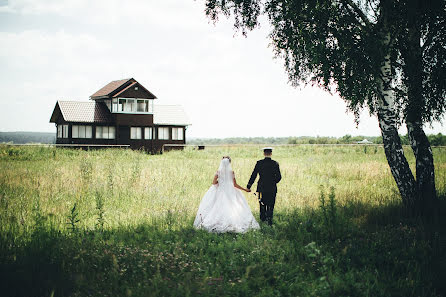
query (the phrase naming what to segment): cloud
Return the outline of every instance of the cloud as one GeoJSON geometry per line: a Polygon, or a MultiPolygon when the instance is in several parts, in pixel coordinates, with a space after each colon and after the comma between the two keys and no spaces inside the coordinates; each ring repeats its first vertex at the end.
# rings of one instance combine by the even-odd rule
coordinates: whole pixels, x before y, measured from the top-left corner
{"type": "Polygon", "coordinates": [[[0,32],[0,43],[2,46],[0,49],[0,59],[1,63],[10,64],[15,68],[26,69],[29,67],[49,67],[54,70],[61,70],[59,67],[66,69],[67,65],[71,68],[81,67],[81,61],[89,60],[93,57],[106,51],[109,46],[104,42],[91,35],[85,34],[74,35],[61,30],[54,33],[44,32],[37,30],[29,30],[17,33],[0,32]]]}
{"type": "Polygon", "coordinates": [[[2,118],[2,130],[39,130],[44,131],[48,130],[48,118],[57,99],[86,99],[85,92],[92,89],[87,87],[89,83],[88,73],[109,70],[107,66],[108,60],[101,58],[110,46],[105,42],[87,34],[73,34],[62,31],[52,33],[35,30],[29,30],[18,33],[6,32],[0,32],[0,65],[2,69],[0,73],[0,87],[4,90],[2,96],[2,108],[0,112],[0,118],[2,118]],[[19,114],[25,120],[18,122],[16,120],[19,114]]]}
{"type": "Polygon", "coordinates": [[[1,99],[0,120],[0,130],[21,130],[54,131],[54,127],[48,121],[56,101],[62,99],[87,100],[88,96],[112,80],[133,77],[157,95],[159,104],[183,104],[194,125],[188,130],[188,136],[197,137],[322,135],[341,136],[345,134],[379,135],[377,120],[364,115],[357,131],[351,115],[345,115],[345,103],[340,99],[314,88],[295,89],[289,86],[280,60],[272,60],[272,50],[267,48],[269,27],[265,26],[248,34],[248,39],[234,34],[232,22],[223,18],[214,26],[209,24],[204,14],[202,1],[182,0],[134,0],[130,1],[104,0],[89,1],[83,0],[12,0],[0,7],[0,14],[8,14],[8,32],[0,31],[0,87],[3,91],[1,99]],[[18,112],[22,120],[17,122],[18,112]]]}
{"type": "Polygon", "coordinates": [[[162,24],[165,26],[172,26],[186,28],[197,27],[200,21],[195,18],[190,18],[190,14],[194,12],[204,18],[204,14],[201,13],[196,9],[203,4],[195,1],[162,0],[128,0],[126,1],[118,0],[15,0],[11,0],[5,5],[0,7],[0,12],[5,12],[26,15],[53,15],[70,18],[79,21],[90,24],[115,25],[139,25],[162,24]]]}

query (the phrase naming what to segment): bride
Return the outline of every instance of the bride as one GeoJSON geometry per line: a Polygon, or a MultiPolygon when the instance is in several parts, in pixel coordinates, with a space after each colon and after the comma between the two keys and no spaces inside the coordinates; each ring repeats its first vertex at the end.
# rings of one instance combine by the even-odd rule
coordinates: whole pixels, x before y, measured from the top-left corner
{"type": "Polygon", "coordinates": [[[202,199],[194,222],[194,227],[198,229],[204,229],[210,232],[222,233],[225,232],[232,232],[243,233],[251,229],[259,229],[260,227],[258,223],[253,216],[245,198],[240,190],[250,192],[250,190],[240,187],[236,182],[235,177],[230,164],[231,160],[229,156],[224,156],[221,161],[219,168],[214,178],[211,186],[202,199]]]}

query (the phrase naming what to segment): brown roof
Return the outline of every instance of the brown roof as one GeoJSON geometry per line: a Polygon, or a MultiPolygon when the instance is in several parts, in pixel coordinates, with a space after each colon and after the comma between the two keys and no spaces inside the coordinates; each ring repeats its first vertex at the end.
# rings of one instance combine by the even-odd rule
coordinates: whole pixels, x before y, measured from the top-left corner
{"type": "Polygon", "coordinates": [[[110,112],[105,104],[101,102],[91,101],[58,101],[52,115],[50,122],[57,122],[57,108],[59,107],[61,113],[64,120],[68,122],[100,123],[108,123],[112,122],[112,117],[110,112]]]}
{"type": "Polygon", "coordinates": [[[105,86],[90,96],[91,98],[95,97],[99,97],[108,96],[117,89],[124,85],[125,84],[129,81],[133,79],[131,78],[127,78],[129,79],[125,79],[113,81],[109,83],[105,86]]]}
{"type": "Polygon", "coordinates": [[[129,89],[135,85],[136,85],[139,83],[135,81],[133,82],[123,89],[122,90],[115,94],[114,95],[113,97],[117,97],[122,93],[129,89]]]}

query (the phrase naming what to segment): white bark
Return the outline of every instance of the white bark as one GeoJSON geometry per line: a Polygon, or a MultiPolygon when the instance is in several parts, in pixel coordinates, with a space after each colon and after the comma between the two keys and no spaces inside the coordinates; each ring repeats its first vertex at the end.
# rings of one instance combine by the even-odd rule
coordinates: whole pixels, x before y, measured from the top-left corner
{"type": "Polygon", "coordinates": [[[395,111],[395,100],[393,92],[391,88],[392,78],[390,54],[389,48],[390,38],[390,34],[388,31],[383,38],[383,48],[388,50],[384,58],[383,64],[380,69],[381,75],[379,79],[379,98],[377,103],[378,109],[378,117],[380,129],[381,129],[386,156],[393,176],[402,197],[403,203],[407,206],[413,206],[416,195],[416,183],[405,156],[398,133],[397,126],[397,119],[395,111]]]}
{"type": "Polygon", "coordinates": [[[419,194],[417,204],[422,208],[427,208],[432,207],[431,203],[437,200],[435,184],[435,176],[432,150],[428,140],[422,128],[422,123],[418,121],[412,122],[406,122],[410,143],[416,159],[416,180],[419,194]]]}

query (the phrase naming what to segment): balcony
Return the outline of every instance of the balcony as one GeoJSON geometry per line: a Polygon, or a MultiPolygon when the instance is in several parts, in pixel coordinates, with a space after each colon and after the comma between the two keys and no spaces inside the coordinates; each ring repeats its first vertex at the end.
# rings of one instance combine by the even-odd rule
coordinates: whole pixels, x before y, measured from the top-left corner
{"type": "Polygon", "coordinates": [[[113,98],[110,105],[110,100],[106,100],[106,104],[109,109],[112,113],[116,113],[139,114],[153,114],[153,99],[149,99],[127,98],[113,98]]]}

